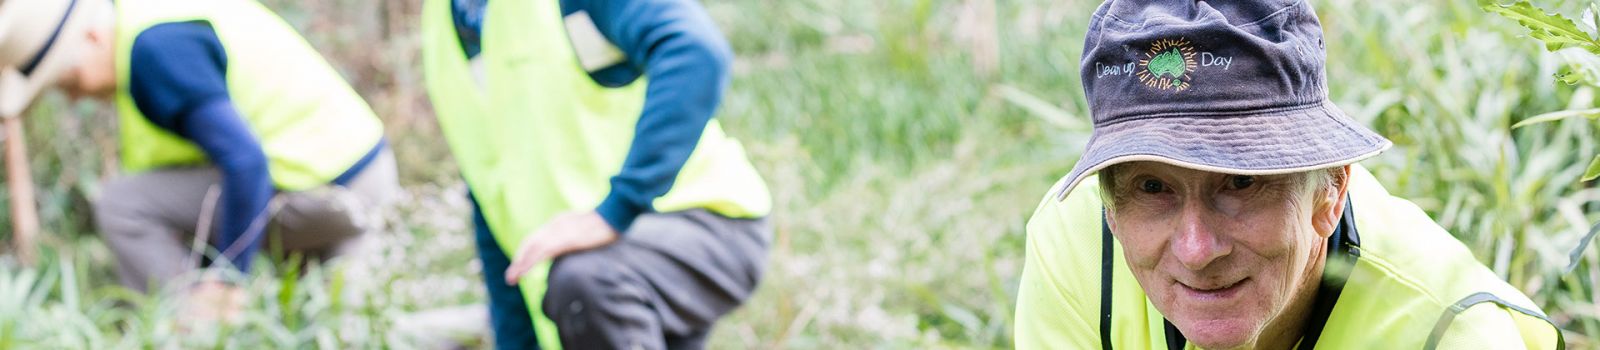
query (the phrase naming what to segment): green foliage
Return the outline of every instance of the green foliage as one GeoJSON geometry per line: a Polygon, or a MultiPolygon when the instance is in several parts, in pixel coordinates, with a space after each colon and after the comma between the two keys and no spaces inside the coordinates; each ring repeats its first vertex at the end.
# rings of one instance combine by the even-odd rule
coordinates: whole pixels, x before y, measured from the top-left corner
{"type": "MultiPolygon", "coordinates": [[[[1591,87],[1600,87],[1600,35],[1596,34],[1596,25],[1600,23],[1600,2],[1589,2],[1583,17],[1587,26],[1581,27],[1573,21],[1560,14],[1549,12],[1525,0],[1509,5],[1498,5],[1485,0],[1479,4],[1486,10],[1513,20],[1531,31],[1529,36],[1544,43],[1547,50],[1554,51],[1570,49],[1583,52],[1572,54],[1560,72],[1556,74],[1556,79],[1569,85],[1582,84],[1591,87]]],[[[1577,117],[1600,118],[1600,109],[1579,106],[1560,111],[1547,113],[1518,122],[1513,128],[1577,117]]],[[[1596,224],[1588,233],[1580,237],[1578,243],[1568,256],[1570,262],[1563,273],[1569,273],[1578,267],[1589,244],[1600,230],[1600,224],[1596,224]]],[[[1600,153],[1590,159],[1580,181],[1590,181],[1600,178],[1600,153]]],[[[1591,322],[1584,327],[1592,331],[1597,327],[1591,322]]],[[[1595,288],[1592,284],[1587,286],[1591,290],[1595,288]]]]}
{"type": "Polygon", "coordinates": [[[1596,156],[1590,163],[1583,177],[1583,181],[1590,181],[1600,177],[1600,156],[1596,156]]]}
{"type": "Polygon", "coordinates": [[[1480,4],[1485,10],[1516,21],[1531,31],[1530,36],[1543,42],[1547,50],[1555,51],[1571,47],[1579,48],[1600,55],[1600,40],[1590,31],[1579,27],[1577,23],[1559,14],[1549,13],[1526,0],[1521,0],[1509,5],[1496,4],[1491,0],[1480,0],[1480,4]]]}
{"type": "MultiPolygon", "coordinates": [[[[1593,55],[1600,55],[1600,36],[1594,33],[1596,23],[1600,23],[1600,3],[1591,3],[1585,13],[1589,28],[1580,28],[1578,24],[1562,15],[1548,12],[1526,0],[1507,5],[1493,3],[1492,0],[1480,0],[1480,4],[1485,10],[1513,20],[1530,30],[1530,36],[1544,43],[1547,50],[1552,51],[1574,48],[1586,51],[1593,55]]],[[[1582,84],[1593,86],[1600,86],[1600,78],[1596,78],[1596,73],[1600,71],[1600,64],[1592,60],[1571,63],[1555,76],[1558,80],[1571,85],[1582,84]]],[[[1584,109],[1549,113],[1525,120],[1516,124],[1513,128],[1530,124],[1557,120],[1569,117],[1584,116],[1592,119],[1600,115],[1600,109],[1584,109]]],[[[1588,181],[1600,178],[1600,155],[1596,155],[1581,180],[1588,181]]]]}
{"type": "MultiPolygon", "coordinates": [[[[734,79],[718,116],[730,134],[741,139],[775,194],[772,253],[761,290],[714,331],[711,348],[1009,348],[1017,277],[1022,266],[1024,225],[1034,205],[1079,156],[1090,125],[1078,75],[1085,25],[1097,1],[1018,0],[760,1],[706,0],[705,4],[738,54],[734,79]],[[996,69],[988,73],[979,62],[985,47],[998,48],[996,69]]],[[[28,127],[47,234],[44,266],[23,270],[0,260],[0,348],[433,348],[439,335],[469,349],[487,344],[483,328],[455,332],[411,322],[425,311],[484,303],[462,186],[429,110],[415,59],[417,2],[266,0],[341,70],[385,120],[407,187],[373,262],[382,268],[364,272],[261,262],[246,284],[253,296],[243,322],[230,328],[180,334],[174,328],[175,297],[134,293],[115,286],[115,260],[92,229],[89,203],[98,180],[115,176],[115,130],[103,106],[66,104],[56,95],[35,108],[28,127]]],[[[1600,127],[1579,117],[1594,117],[1599,66],[1593,52],[1592,24],[1560,19],[1529,4],[1485,8],[1471,2],[1315,0],[1326,36],[1331,98],[1348,113],[1396,142],[1394,150],[1365,163],[1393,195],[1410,199],[1469,246],[1480,260],[1526,293],[1563,328],[1572,348],[1594,348],[1600,331],[1600,256],[1594,249],[1572,251],[1600,218],[1600,191],[1579,180],[1599,166],[1588,157],[1600,152],[1600,127]],[[1520,20],[1541,28],[1526,36],[1554,38],[1561,52],[1519,37],[1529,33],[1520,20]],[[1570,72],[1568,85],[1551,83],[1556,72],[1570,72]]]]}
{"type": "Polygon", "coordinates": [[[1570,110],[1546,113],[1522,120],[1512,125],[1513,129],[1519,128],[1535,124],[1556,121],[1569,118],[1582,117],[1593,119],[1600,116],[1600,109],[1584,109],[1580,110],[1570,110]]]}

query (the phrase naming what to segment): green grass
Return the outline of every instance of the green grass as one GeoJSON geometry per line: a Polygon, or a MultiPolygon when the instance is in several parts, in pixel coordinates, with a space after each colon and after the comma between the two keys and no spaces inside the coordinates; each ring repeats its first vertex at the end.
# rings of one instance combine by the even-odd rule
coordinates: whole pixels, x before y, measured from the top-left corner
{"type": "MultiPolygon", "coordinates": [[[[1087,112],[1077,74],[1085,23],[1096,1],[809,0],[772,2],[706,0],[738,55],[735,79],[719,115],[730,133],[742,139],[774,191],[776,238],[763,285],[752,301],[719,325],[713,336],[713,348],[1007,348],[1027,215],[1051,184],[1071,167],[1087,138],[1087,112]]],[[[405,314],[482,302],[461,186],[431,117],[417,67],[416,2],[268,1],[325,52],[384,117],[398,153],[409,198],[391,220],[378,270],[361,276],[375,287],[331,283],[339,273],[315,267],[291,283],[271,277],[284,273],[264,268],[249,284],[255,297],[246,322],[225,339],[210,333],[173,337],[172,300],[131,294],[113,287],[112,257],[89,225],[86,197],[93,197],[96,180],[112,176],[114,133],[104,108],[92,105],[67,106],[54,97],[34,110],[29,132],[47,231],[45,266],[31,271],[0,262],[0,314],[19,316],[0,319],[0,347],[157,347],[174,343],[200,347],[341,348],[430,346],[408,335],[405,314]]],[[[1511,129],[1519,121],[1545,112],[1596,107],[1594,89],[1560,84],[1553,77],[1571,53],[1548,53],[1519,26],[1463,1],[1386,2],[1326,0],[1316,2],[1326,32],[1332,97],[1347,112],[1395,141],[1396,149],[1366,163],[1394,194],[1411,199],[1470,246],[1481,260],[1529,294],[1562,326],[1574,349],[1600,347],[1599,256],[1592,246],[1574,272],[1564,274],[1568,252],[1599,217],[1600,190],[1577,179],[1599,148],[1596,123],[1575,119],[1511,129]]],[[[1550,4],[1575,11],[1581,5],[1550,4]]]]}

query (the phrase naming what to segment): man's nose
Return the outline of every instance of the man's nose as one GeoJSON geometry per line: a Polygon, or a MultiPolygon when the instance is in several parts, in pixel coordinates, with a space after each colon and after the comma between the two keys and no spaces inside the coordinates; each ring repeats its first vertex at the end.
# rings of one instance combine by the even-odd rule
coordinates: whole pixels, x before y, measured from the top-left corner
{"type": "Polygon", "coordinates": [[[1213,212],[1203,204],[1190,202],[1180,213],[1178,234],[1171,243],[1170,249],[1175,256],[1188,270],[1200,270],[1205,268],[1215,261],[1231,253],[1231,245],[1224,239],[1216,234],[1213,212]]]}

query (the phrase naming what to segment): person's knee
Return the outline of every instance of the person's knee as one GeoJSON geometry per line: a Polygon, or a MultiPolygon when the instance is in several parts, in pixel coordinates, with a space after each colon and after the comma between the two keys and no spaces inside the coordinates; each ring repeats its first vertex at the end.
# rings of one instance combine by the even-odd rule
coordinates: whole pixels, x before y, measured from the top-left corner
{"type": "Polygon", "coordinates": [[[599,300],[623,282],[625,275],[620,263],[609,258],[599,250],[569,254],[555,260],[548,278],[548,288],[544,303],[545,314],[553,319],[582,314],[590,309],[609,304],[599,300]]]}
{"type": "Polygon", "coordinates": [[[548,280],[549,290],[554,294],[575,294],[579,295],[592,294],[618,277],[614,267],[617,262],[607,259],[597,251],[586,251],[566,255],[556,259],[552,265],[548,280]]]}
{"type": "Polygon", "coordinates": [[[91,206],[96,224],[102,233],[115,233],[121,231],[109,229],[120,225],[124,222],[140,217],[139,211],[143,206],[140,202],[140,188],[133,182],[125,178],[108,180],[102,184],[99,197],[91,202],[91,206]]]}

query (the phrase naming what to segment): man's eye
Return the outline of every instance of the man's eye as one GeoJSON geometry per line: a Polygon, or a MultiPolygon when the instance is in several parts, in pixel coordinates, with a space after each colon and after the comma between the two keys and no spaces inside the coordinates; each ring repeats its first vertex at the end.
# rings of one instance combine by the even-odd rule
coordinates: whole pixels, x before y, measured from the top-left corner
{"type": "Polygon", "coordinates": [[[1151,179],[1145,179],[1140,182],[1139,186],[1140,190],[1146,193],[1160,193],[1166,191],[1167,188],[1164,183],[1157,180],[1151,179]]]}
{"type": "Polygon", "coordinates": [[[1236,175],[1229,178],[1229,189],[1239,190],[1246,189],[1254,184],[1254,177],[1245,175],[1236,175]]]}

